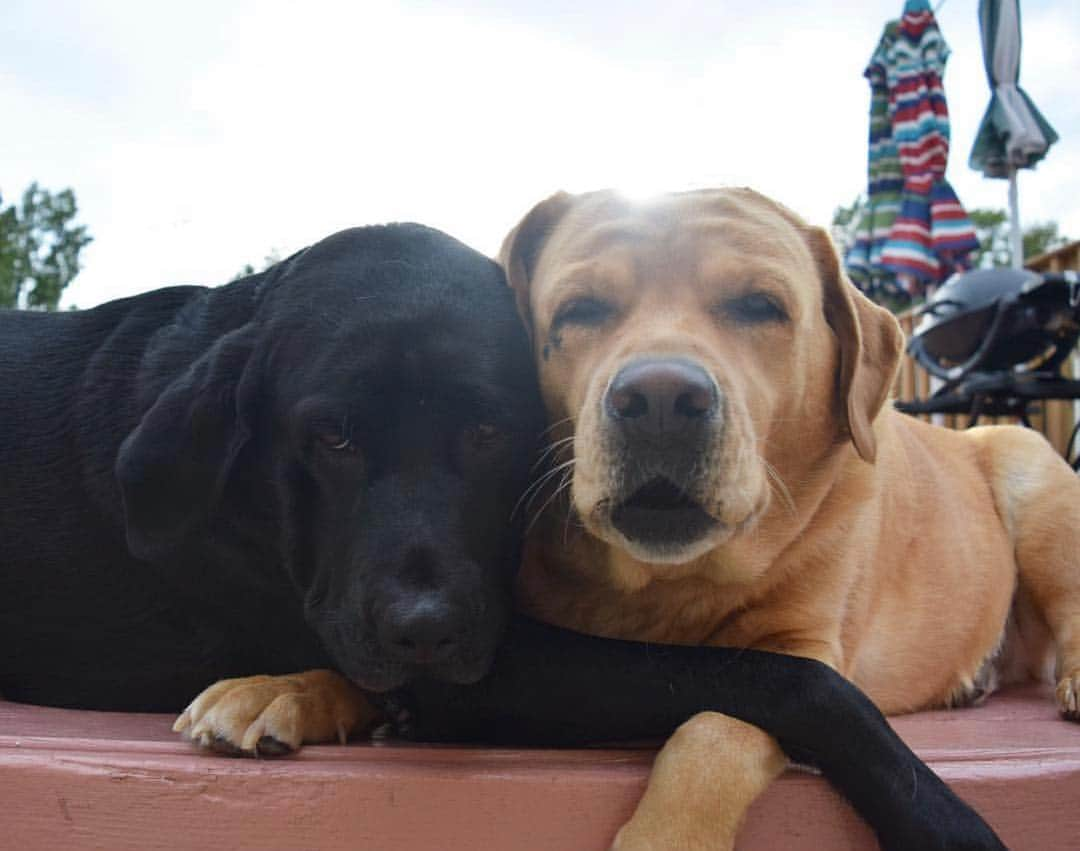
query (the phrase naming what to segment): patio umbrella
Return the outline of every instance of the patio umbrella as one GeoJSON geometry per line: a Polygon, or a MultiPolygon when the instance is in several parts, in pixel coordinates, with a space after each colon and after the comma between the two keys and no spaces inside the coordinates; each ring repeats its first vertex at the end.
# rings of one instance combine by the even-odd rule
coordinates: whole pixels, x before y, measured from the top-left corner
{"type": "Polygon", "coordinates": [[[937,283],[956,270],[966,268],[969,255],[978,245],[973,225],[945,177],[949,148],[949,117],[941,79],[949,51],[926,0],[907,0],[901,20],[886,30],[865,74],[871,82],[871,141],[868,195],[869,220],[857,230],[855,250],[848,258],[848,267],[858,275],[865,267],[896,275],[913,295],[922,295],[928,285],[937,283]],[[880,83],[884,81],[889,138],[875,131],[875,109],[880,110],[880,83]],[[899,177],[895,169],[892,151],[899,162],[899,177]],[[860,231],[864,243],[860,250],[860,231]]]}
{"type": "Polygon", "coordinates": [[[852,245],[845,258],[845,265],[850,276],[862,289],[872,292],[883,284],[881,254],[900,206],[903,178],[898,151],[892,133],[885,63],[890,47],[899,35],[899,21],[888,22],[864,72],[871,89],[868,150],[868,181],[866,201],[859,208],[852,245]]]}
{"type": "Polygon", "coordinates": [[[1021,43],[1020,11],[1018,0],[980,0],[979,17],[985,67],[992,92],[990,103],[980,124],[968,164],[988,177],[1009,179],[1010,237],[1014,267],[1021,268],[1023,263],[1017,192],[1017,171],[1021,168],[1029,168],[1043,158],[1058,136],[1018,84],[1021,43]]]}

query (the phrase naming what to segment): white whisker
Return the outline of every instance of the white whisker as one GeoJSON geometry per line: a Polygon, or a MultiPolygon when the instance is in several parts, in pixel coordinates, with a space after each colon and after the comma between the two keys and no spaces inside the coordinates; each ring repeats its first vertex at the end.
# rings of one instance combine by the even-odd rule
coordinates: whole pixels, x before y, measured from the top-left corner
{"type": "Polygon", "coordinates": [[[572,422],[572,417],[569,416],[554,422],[547,426],[544,430],[539,433],[538,438],[545,436],[558,427],[567,423],[572,422]]]}
{"type": "Polygon", "coordinates": [[[766,472],[771,489],[778,495],[790,514],[793,518],[797,516],[796,506],[788,488],[773,465],[759,455],[759,459],[763,465],[766,472]]]}
{"type": "Polygon", "coordinates": [[[561,465],[559,469],[564,470],[563,477],[558,486],[533,516],[526,529],[527,534],[536,522],[543,514],[548,507],[567,487],[572,481],[573,471],[572,467],[577,459],[570,459],[566,464],[561,465]]]}
{"type": "Polygon", "coordinates": [[[534,501],[536,496],[542,489],[544,485],[556,475],[561,472],[574,463],[574,458],[551,469],[546,471],[527,487],[517,501],[511,513],[511,517],[515,516],[517,511],[524,501],[526,512],[534,501]]]}
{"type": "Polygon", "coordinates": [[[530,472],[534,471],[543,464],[546,459],[553,454],[557,455],[575,440],[572,434],[571,436],[555,441],[547,446],[539,455],[537,460],[533,465],[530,472]]]}

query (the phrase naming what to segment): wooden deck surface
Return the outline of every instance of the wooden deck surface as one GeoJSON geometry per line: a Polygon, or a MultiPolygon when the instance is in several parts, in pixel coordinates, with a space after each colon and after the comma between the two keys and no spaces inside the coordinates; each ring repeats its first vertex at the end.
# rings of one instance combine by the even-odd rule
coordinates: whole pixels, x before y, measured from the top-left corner
{"type": "MultiPolygon", "coordinates": [[[[644,785],[653,753],[652,749],[527,751],[360,744],[306,748],[297,756],[282,760],[237,759],[199,754],[169,731],[172,717],[68,711],[0,702],[0,847],[32,851],[39,849],[293,849],[397,851],[601,851],[631,810],[644,785]]],[[[1045,851],[1080,849],[1080,726],[1059,720],[1046,691],[1032,687],[996,695],[980,708],[897,717],[894,725],[917,752],[988,818],[1011,848],[1045,851]]],[[[823,780],[807,772],[791,769],[755,804],[740,838],[739,849],[871,849],[877,847],[870,833],[823,780]]]]}

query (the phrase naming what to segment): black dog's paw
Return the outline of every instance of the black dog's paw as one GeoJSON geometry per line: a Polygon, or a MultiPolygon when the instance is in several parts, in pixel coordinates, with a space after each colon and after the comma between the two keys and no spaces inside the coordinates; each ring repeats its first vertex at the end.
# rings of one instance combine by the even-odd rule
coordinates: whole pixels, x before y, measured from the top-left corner
{"type": "Polygon", "coordinates": [[[378,717],[359,689],[335,672],[317,670],[289,676],[260,676],[220,681],[202,692],[178,718],[172,728],[204,749],[226,755],[278,756],[289,754],[305,743],[345,742],[349,735],[369,727],[378,717]]]}
{"type": "Polygon", "coordinates": [[[392,739],[415,740],[422,737],[422,732],[415,726],[416,717],[412,708],[410,696],[401,690],[378,695],[375,699],[382,717],[382,722],[371,731],[372,742],[381,743],[392,739]]]}
{"type": "MultiPolygon", "coordinates": [[[[431,743],[467,743],[484,742],[495,745],[500,742],[500,721],[504,715],[490,710],[484,695],[484,683],[465,685],[421,678],[395,691],[369,695],[370,700],[380,709],[383,724],[377,731],[376,739],[392,738],[431,743]]],[[[528,737],[520,736],[511,740],[520,744],[528,737]]]]}

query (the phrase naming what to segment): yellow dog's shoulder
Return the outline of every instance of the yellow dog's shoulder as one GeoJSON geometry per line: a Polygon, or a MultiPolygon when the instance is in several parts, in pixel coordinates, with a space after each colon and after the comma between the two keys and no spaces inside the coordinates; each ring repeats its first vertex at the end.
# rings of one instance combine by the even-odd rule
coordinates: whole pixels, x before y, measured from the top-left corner
{"type": "Polygon", "coordinates": [[[1055,501],[1062,496],[1071,494],[1076,505],[1080,505],[1080,479],[1041,433],[1020,426],[996,425],[975,427],[957,435],[974,445],[980,466],[990,482],[1001,517],[1011,532],[1019,515],[1031,508],[1036,508],[1051,499],[1055,501]]]}
{"type": "Polygon", "coordinates": [[[1014,451],[1033,453],[1040,453],[1046,450],[1055,455],[1053,448],[1042,433],[1019,425],[985,425],[973,427],[957,433],[961,437],[991,448],[996,453],[1014,451]]]}
{"type": "Polygon", "coordinates": [[[979,460],[992,478],[1006,477],[1019,485],[1029,481],[1035,483],[1048,477],[1071,476],[1072,472],[1044,435],[1032,429],[1016,425],[990,425],[975,427],[956,434],[976,446],[979,460]]]}
{"type": "Polygon", "coordinates": [[[1057,467],[1067,467],[1044,436],[1035,430],[1017,425],[987,425],[958,430],[927,423],[893,410],[888,418],[888,431],[925,446],[932,452],[943,453],[954,459],[970,460],[977,464],[987,476],[1017,471],[1040,475],[1057,467]]]}

